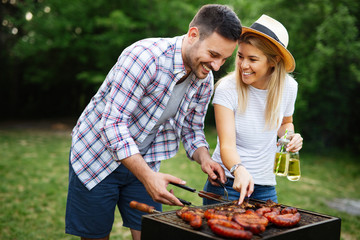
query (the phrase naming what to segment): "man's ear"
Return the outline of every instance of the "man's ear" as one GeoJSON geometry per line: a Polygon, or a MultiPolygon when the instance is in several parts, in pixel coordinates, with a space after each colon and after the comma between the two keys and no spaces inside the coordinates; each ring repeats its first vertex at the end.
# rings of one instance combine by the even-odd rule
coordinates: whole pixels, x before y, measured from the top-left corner
{"type": "Polygon", "coordinates": [[[193,43],[197,41],[200,37],[199,29],[196,27],[191,27],[188,32],[188,38],[191,44],[192,43],[193,43]]]}

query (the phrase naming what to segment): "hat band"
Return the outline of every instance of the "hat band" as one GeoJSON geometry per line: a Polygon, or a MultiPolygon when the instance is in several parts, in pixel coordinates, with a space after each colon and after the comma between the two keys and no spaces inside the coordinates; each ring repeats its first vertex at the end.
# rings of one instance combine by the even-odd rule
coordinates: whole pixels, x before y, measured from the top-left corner
{"type": "Polygon", "coordinates": [[[250,28],[254,29],[255,30],[259,31],[271,37],[281,44],[283,46],[286,48],[285,46],[279,39],[276,35],[275,33],[265,26],[257,23],[253,23],[255,24],[252,24],[250,28]]]}

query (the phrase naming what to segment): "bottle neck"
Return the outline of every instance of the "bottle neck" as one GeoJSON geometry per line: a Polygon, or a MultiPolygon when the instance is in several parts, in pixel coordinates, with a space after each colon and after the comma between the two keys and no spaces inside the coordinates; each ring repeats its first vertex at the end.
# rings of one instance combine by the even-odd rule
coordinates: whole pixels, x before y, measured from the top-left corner
{"type": "Polygon", "coordinates": [[[281,138],[281,139],[278,140],[279,145],[279,149],[277,149],[281,152],[286,152],[286,148],[288,144],[290,141],[291,140],[281,138]]]}

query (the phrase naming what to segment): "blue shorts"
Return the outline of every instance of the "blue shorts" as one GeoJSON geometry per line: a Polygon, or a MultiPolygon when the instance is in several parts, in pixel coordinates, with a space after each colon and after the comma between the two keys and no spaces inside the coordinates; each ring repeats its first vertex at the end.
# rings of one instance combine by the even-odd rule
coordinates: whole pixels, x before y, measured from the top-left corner
{"type": "MultiPolygon", "coordinates": [[[[254,191],[250,197],[250,198],[255,199],[266,201],[266,200],[270,199],[275,202],[277,202],[277,195],[276,191],[275,186],[267,186],[254,184],[254,191]]],[[[225,185],[228,191],[228,194],[229,200],[238,200],[240,196],[240,193],[236,191],[232,188],[234,180],[235,179],[229,178],[228,178],[226,183],[225,185]]],[[[222,187],[213,185],[207,180],[204,187],[204,191],[210,192],[224,196],[224,190],[222,187]]],[[[220,203],[216,201],[203,198],[203,205],[207,205],[211,204],[220,203]]]]}
{"type": "Polygon", "coordinates": [[[113,226],[115,209],[117,204],[123,221],[123,226],[136,230],[141,230],[141,221],[142,215],[147,214],[131,208],[128,203],[133,200],[144,203],[155,207],[158,211],[162,211],[162,205],[153,201],[143,185],[124,165],[120,166],[90,191],[81,183],[71,167],[69,169],[69,185],[66,209],[66,233],[87,238],[103,238],[109,235],[113,226]]]}

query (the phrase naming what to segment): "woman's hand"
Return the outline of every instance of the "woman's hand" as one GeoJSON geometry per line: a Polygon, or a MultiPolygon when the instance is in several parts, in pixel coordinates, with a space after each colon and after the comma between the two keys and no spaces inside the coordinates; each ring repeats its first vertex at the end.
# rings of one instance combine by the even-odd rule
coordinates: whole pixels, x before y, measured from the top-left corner
{"type": "Polygon", "coordinates": [[[279,138],[282,138],[287,131],[287,136],[286,138],[291,140],[287,146],[286,151],[296,152],[300,150],[302,147],[303,143],[303,139],[299,133],[294,133],[294,129],[293,118],[292,116],[288,116],[283,118],[282,123],[277,133],[277,136],[278,134],[279,138]]]}
{"type": "Polygon", "coordinates": [[[286,151],[297,152],[302,148],[303,143],[303,139],[299,133],[295,133],[293,134],[287,136],[289,137],[286,137],[290,139],[290,141],[287,145],[286,151]]]}
{"type": "Polygon", "coordinates": [[[238,191],[240,194],[239,200],[238,204],[241,204],[246,196],[248,197],[253,193],[254,189],[254,183],[253,179],[251,175],[246,169],[244,166],[239,166],[235,171],[234,173],[235,177],[233,186],[234,190],[238,191]]]}

